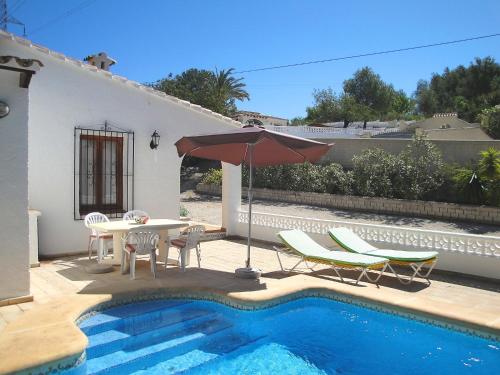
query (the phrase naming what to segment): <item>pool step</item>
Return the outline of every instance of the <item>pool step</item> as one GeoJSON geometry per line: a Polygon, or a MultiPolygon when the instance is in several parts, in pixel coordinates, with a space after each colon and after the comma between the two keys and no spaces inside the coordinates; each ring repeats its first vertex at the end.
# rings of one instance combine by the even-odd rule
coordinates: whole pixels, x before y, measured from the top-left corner
{"type": "Polygon", "coordinates": [[[166,311],[159,319],[155,319],[144,324],[139,328],[132,325],[126,326],[119,329],[114,329],[102,332],[89,336],[89,344],[87,348],[87,357],[92,359],[122,349],[133,344],[138,347],[150,344],[154,341],[163,340],[169,336],[174,337],[177,332],[185,332],[193,326],[200,327],[207,321],[215,319],[219,314],[206,310],[200,309],[190,309],[180,314],[176,311],[168,315],[166,311]]]}
{"type": "MultiPolygon", "coordinates": [[[[226,340],[224,344],[222,345],[221,350],[215,357],[201,363],[194,365],[187,369],[178,370],[178,374],[190,373],[197,374],[204,374],[214,366],[220,358],[225,360],[238,356],[255,349],[255,346],[266,340],[267,336],[261,336],[253,338],[242,336],[226,340]]],[[[200,348],[201,351],[211,353],[207,348],[200,348]]],[[[211,346],[215,343],[210,342],[211,346]]]]}
{"type": "Polygon", "coordinates": [[[138,322],[139,321],[147,321],[156,316],[162,316],[162,313],[171,311],[177,307],[192,303],[187,301],[177,300],[163,301],[151,301],[130,305],[126,305],[112,308],[83,321],[79,326],[80,328],[87,336],[92,335],[112,329],[121,328],[125,327],[126,323],[130,321],[138,322]]]}
{"type": "Polygon", "coordinates": [[[239,353],[250,345],[251,345],[264,338],[260,337],[255,339],[240,335],[239,333],[231,331],[228,333],[226,331],[215,339],[210,341],[191,351],[171,358],[163,361],[154,366],[131,373],[133,375],[138,375],[183,374],[188,372],[195,371],[201,374],[218,359],[223,355],[230,353],[239,353]]]}
{"type": "Polygon", "coordinates": [[[133,339],[120,350],[98,357],[87,360],[87,368],[88,374],[122,374],[127,373],[151,366],[175,356],[181,355],[185,353],[193,350],[203,343],[204,340],[211,339],[226,330],[230,329],[232,325],[229,321],[215,318],[215,319],[204,320],[202,323],[196,324],[186,329],[181,329],[172,334],[165,337],[160,336],[150,341],[141,341],[135,342],[133,339]]]}
{"type": "Polygon", "coordinates": [[[210,362],[218,357],[218,355],[213,353],[207,353],[196,349],[179,356],[177,356],[159,363],[156,365],[143,370],[139,370],[128,374],[133,375],[160,375],[177,374],[192,370],[192,369],[203,365],[210,362]]]}

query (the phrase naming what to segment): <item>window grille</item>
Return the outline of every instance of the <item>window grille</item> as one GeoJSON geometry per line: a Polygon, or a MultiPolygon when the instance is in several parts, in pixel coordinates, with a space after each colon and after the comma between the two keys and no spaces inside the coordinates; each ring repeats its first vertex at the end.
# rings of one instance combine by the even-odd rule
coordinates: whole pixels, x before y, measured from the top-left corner
{"type": "Polygon", "coordinates": [[[78,128],[74,129],[74,220],[82,220],[88,213],[97,211],[105,214],[111,218],[119,218],[134,206],[134,132],[88,129],[78,128]]]}

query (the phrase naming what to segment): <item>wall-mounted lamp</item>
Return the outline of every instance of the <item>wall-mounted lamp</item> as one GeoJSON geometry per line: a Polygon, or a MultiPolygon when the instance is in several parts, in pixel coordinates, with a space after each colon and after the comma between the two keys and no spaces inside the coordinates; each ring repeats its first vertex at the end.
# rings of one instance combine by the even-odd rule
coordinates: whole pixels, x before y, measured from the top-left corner
{"type": "Polygon", "coordinates": [[[155,130],[151,137],[150,146],[151,149],[153,150],[158,148],[160,137],[159,133],[155,130]]]}
{"type": "Polygon", "coordinates": [[[0,118],[6,117],[9,114],[10,110],[10,109],[7,103],[0,101],[0,118]]]}

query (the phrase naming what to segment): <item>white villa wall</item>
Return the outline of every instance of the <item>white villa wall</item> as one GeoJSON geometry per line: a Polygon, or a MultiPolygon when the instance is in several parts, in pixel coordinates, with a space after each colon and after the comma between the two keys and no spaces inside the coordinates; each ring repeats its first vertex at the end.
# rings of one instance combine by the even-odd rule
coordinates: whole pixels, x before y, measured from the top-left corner
{"type": "Polygon", "coordinates": [[[89,71],[72,63],[9,40],[1,40],[2,54],[39,59],[45,65],[30,85],[29,158],[29,206],[42,212],[39,225],[40,254],[47,256],[85,251],[89,234],[82,221],[73,220],[74,126],[95,127],[106,122],[135,132],[135,208],[146,210],[152,217],[179,218],[180,159],[173,143],[183,136],[204,132],[219,131],[236,127],[235,123],[188,105],[163,98],[123,82],[120,78],[110,78],[110,73],[89,71]],[[161,137],[158,149],[153,151],[149,148],[150,136],[157,129],[161,137]]]}
{"type": "Polygon", "coordinates": [[[0,100],[6,102],[10,108],[10,115],[0,119],[0,215],[2,216],[0,230],[0,300],[28,295],[29,289],[28,194],[28,104],[28,89],[19,88],[19,73],[10,71],[0,70],[0,100]]]}

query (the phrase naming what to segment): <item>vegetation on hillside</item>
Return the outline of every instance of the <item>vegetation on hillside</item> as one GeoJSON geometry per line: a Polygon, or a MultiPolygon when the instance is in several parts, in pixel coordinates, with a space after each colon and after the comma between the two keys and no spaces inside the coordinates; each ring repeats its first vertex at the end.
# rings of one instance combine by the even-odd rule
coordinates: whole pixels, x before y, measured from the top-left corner
{"type": "MultiPolygon", "coordinates": [[[[313,123],[344,122],[344,127],[355,121],[366,122],[376,120],[412,120],[431,116],[435,113],[457,112],[460,118],[470,122],[481,122],[486,132],[496,139],[500,139],[500,67],[492,57],[476,58],[467,68],[461,65],[453,69],[445,68],[442,74],[434,73],[429,81],[423,80],[418,81],[415,92],[411,98],[402,90],[395,89],[393,85],[386,82],[369,67],[364,67],[356,71],[351,78],[344,80],[341,93],[336,93],[330,88],[313,90],[313,105],[306,108],[306,116],[292,119],[290,125],[301,125],[313,123]]],[[[217,71],[201,70],[192,68],[174,76],[172,74],[149,85],[156,89],[230,117],[237,111],[236,102],[248,100],[249,96],[243,78],[235,78],[233,69],[217,71]]]]}
{"type": "Polygon", "coordinates": [[[413,97],[407,96],[404,91],[395,89],[391,84],[385,82],[370,67],[365,67],[355,72],[353,77],[344,81],[342,92],[336,94],[331,88],[314,90],[313,94],[314,102],[312,106],[306,108],[307,115],[305,121],[310,123],[319,122],[333,122],[344,121],[345,128],[354,121],[382,120],[417,119],[431,116],[435,113],[457,112],[460,118],[470,122],[483,120],[486,131],[495,138],[500,138],[500,109],[492,108],[500,103],[500,66],[491,56],[483,59],[477,58],[467,68],[461,65],[454,69],[445,68],[442,74],[433,74],[430,81],[419,80],[413,97]]]}
{"type": "Polygon", "coordinates": [[[454,69],[445,68],[443,74],[433,74],[429,82],[422,80],[417,83],[415,95],[418,112],[428,116],[438,112],[457,112],[460,118],[470,122],[479,121],[479,114],[484,110],[500,103],[500,66],[491,56],[482,59],[478,58],[467,67],[461,65],[454,69]]]}
{"type": "Polygon", "coordinates": [[[374,73],[370,67],[365,67],[354,73],[353,77],[343,82],[343,91],[339,94],[335,93],[331,88],[313,91],[314,105],[306,108],[307,115],[306,120],[310,122],[333,122],[344,121],[344,128],[354,121],[363,121],[366,126],[367,121],[382,119],[409,119],[414,117],[414,102],[402,90],[396,91],[393,86],[384,82],[378,74],[374,73]]]}
{"type": "Polygon", "coordinates": [[[481,113],[479,117],[480,117],[482,127],[492,138],[496,139],[500,139],[500,106],[498,105],[491,108],[484,109],[481,113]]]}

